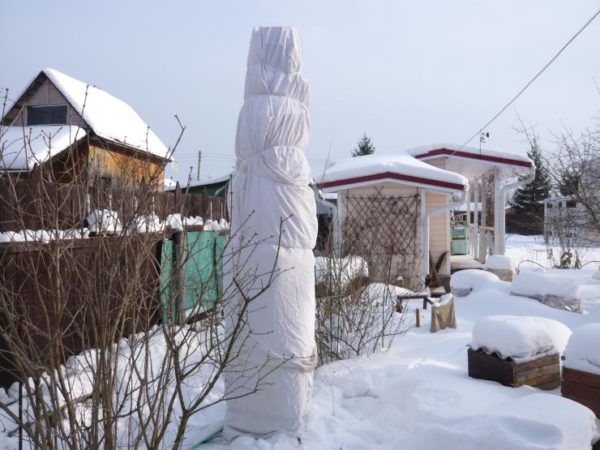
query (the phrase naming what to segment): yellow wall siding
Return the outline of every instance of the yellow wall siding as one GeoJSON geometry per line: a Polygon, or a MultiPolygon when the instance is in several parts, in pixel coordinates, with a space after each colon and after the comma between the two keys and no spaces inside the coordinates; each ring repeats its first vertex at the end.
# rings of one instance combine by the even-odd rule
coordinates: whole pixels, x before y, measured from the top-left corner
{"type": "Polygon", "coordinates": [[[103,177],[116,178],[131,182],[139,182],[143,181],[153,186],[157,189],[162,189],[164,178],[164,169],[163,164],[156,162],[156,160],[146,157],[143,153],[135,152],[126,152],[110,147],[102,147],[94,145],[90,145],[89,150],[89,163],[92,174],[103,177]]]}
{"type": "MultiPolygon", "coordinates": [[[[449,274],[450,270],[450,262],[449,216],[449,212],[442,212],[430,218],[429,241],[430,250],[434,263],[437,263],[438,259],[444,251],[448,251],[446,262],[440,270],[440,274],[449,274]]],[[[427,210],[431,211],[447,204],[448,200],[447,195],[440,193],[429,192],[426,194],[427,204],[427,210]]]]}

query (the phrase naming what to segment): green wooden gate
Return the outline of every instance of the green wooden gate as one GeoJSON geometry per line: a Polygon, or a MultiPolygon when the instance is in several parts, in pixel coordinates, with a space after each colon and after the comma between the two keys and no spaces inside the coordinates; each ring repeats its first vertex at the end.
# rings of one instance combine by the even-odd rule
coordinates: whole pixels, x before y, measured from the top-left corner
{"type": "Polygon", "coordinates": [[[186,231],[185,236],[185,243],[186,255],[181,274],[177,274],[177,249],[173,239],[163,241],[161,253],[161,302],[163,306],[163,320],[171,322],[180,316],[181,311],[186,316],[190,314],[192,309],[196,308],[194,313],[199,313],[212,308],[222,292],[222,271],[221,256],[228,236],[215,231],[186,231]],[[184,298],[180,303],[176,294],[178,282],[181,278],[184,287],[182,291],[184,298]]]}

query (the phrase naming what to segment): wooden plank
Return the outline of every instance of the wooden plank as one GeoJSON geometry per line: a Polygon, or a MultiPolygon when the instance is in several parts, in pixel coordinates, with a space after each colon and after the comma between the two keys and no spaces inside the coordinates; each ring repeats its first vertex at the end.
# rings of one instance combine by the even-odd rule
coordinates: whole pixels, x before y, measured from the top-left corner
{"type": "Polygon", "coordinates": [[[555,364],[551,365],[547,365],[523,371],[521,367],[517,364],[516,371],[516,381],[517,383],[538,378],[547,375],[551,375],[560,380],[560,368],[559,364],[555,364]]]}
{"type": "Polygon", "coordinates": [[[548,384],[556,384],[557,388],[560,384],[560,377],[559,373],[554,373],[543,375],[538,376],[533,378],[526,379],[515,382],[514,387],[526,385],[537,387],[542,386],[548,384]]]}
{"type": "Polygon", "coordinates": [[[541,357],[525,362],[517,364],[520,371],[526,371],[537,368],[549,365],[559,365],[559,355],[556,353],[552,354],[541,357]]]}
{"type": "Polygon", "coordinates": [[[481,351],[475,351],[468,348],[468,372],[470,377],[480,379],[484,379],[498,382],[504,385],[510,386],[514,381],[514,362],[503,360],[496,356],[488,355],[481,351]]]}
{"type": "Polygon", "coordinates": [[[563,367],[563,378],[567,380],[575,382],[599,389],[600,389],[600,375],[595,374],[565,367],[563,367]]]}

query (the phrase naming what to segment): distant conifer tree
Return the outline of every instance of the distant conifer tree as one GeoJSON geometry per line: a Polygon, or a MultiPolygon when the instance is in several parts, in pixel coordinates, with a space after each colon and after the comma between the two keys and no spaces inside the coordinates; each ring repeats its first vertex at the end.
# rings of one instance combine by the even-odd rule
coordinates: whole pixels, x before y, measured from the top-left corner
{"type": "Polygon", "coordinates": [[[533,139],[531,149],[527,154],[529,158],[533,161],[536,167],[536,171],[534,179],[530,182],[518,188],[515,193],[512,202],[513,211],[515,223],[519,224],[521,234],[540,234],[543,232],[544,212],[544,204],[541,202],[549,197],[551,190],[551,183],[549,173],[545,165],[542,154],[536,139],[533,139]]]}
{"type": "Polygon", "coordinates": [[[373,154],[375,151],[375,147],[372,143],[370,138],[364,133],[363,137],[358,141],[357,146],[352,152],[353,157],[373,154]]]}

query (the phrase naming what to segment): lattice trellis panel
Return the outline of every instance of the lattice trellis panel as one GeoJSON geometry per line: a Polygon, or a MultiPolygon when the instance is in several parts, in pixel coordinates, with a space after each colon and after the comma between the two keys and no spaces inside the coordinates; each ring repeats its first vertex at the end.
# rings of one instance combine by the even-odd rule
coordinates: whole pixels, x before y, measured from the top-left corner
{"type": "Polygon", "coordinates": [[[402,277],[405,287],[413,289],[421,288],[421,261],[419,239],[420,195],[406,196],[396,196],[384,195],[379,192],[368,196],[348,196],[346,203],[346,215],[343,232],[345,253],[363,257],[368,263],[371,277],[376,281],[393,282],[402,277]]]}

